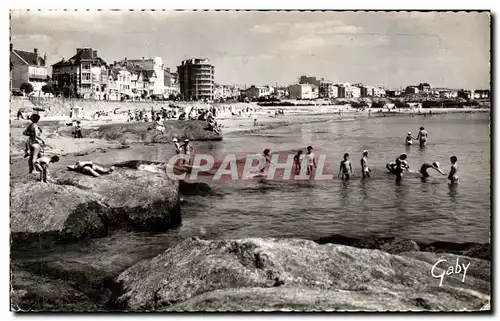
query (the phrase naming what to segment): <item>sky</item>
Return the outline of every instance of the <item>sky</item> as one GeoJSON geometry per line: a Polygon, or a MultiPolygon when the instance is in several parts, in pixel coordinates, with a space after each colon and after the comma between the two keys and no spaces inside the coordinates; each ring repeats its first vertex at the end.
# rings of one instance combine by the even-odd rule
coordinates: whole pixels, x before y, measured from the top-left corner
{"type": "Polygon", "coordinates": [[[126,58],[135,59],[158,56],[163,58],[165,66],[175,70],[182,60],[195,57],[210,59],[215,68],[215,81],[220,84],[255,85],[287,85],[296,83],[301,75],[315,76],[333,82],[361,83],[388,88],[397,88],[428,82],[434,87],[477,89],[490,87],[490,17],[488,13],[420,12],[295,12],[275,11],[227,12],[221,11],[11,11],[11,40],[15,49],[31,51],[35,48],[47,55],[49,65],[74,55],[77,47],[92,47],[108,63],[126,58]]]}

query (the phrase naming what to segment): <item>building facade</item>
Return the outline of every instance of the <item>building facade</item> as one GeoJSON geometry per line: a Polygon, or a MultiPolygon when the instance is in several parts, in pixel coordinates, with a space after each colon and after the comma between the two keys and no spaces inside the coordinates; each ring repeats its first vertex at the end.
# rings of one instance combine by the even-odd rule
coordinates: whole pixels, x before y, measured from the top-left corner
{"type": "Polygon", "coordinates": [[[422,93],[426,94],[430,94],[432,91],[432,90],[431,86],[427,83],[420,83],[417,88],[422,93]]]}
{"type": "Polygon", "coordinates": [[[22,51],[13,49],[11,44],[10,49],[11,77],[11,89],[19,89],[23,83],[28,83],[32,85],[35,92],[40,92],[42,87],[47,83],[48,77],[48,72],[46,64],[46,54],[42,58],[39,54],[38,50],[35,48],[33,52],[22,51]]]}
{"type": "Polygon", "coordinates": [[[142,73],[143,82],[142,91],[142,96],[150,97],[154,95],[157,96],[163,96],[165,88],[164,83],[164,67],[163,62],[161,57],[147,58],[142,57],[141,59],[129,59],[125,58],[117,63],[123,65],[137,73],[142,73]]]}
{"type": "Polygon", "coordinates": [[[90,48],[77,48],[75,55],[67,60],[63,59],[52,66],[53,80],[57,82],[59,87],[68,86],[74,86],[76,93],[85,98],[104,99],[104,89],[108,80],[108,68],[106,62],[97,55],[97,51],[90,48]]]}
{"type": "Polygon", "coordinates": [[[329,82],[322,81],[320,84],[319,89],[319,97],[322,98],[337,98],[338,96],[338,87],[334,86],[333,83],[329,82]]]}
{"type": "Polygon", "coordinates": [[[405,90],[405,94],[408,95],[418,94],[419,92],[419,90],[417,86],[407,86],[405,90]]]}
{"type": "Polygon", "coordinates": [[[315,99],[319,97],[319,90],[317,86],[312,84],[294,84],[296,85],[291,85],[289,88],[289,98],[292,99],[315,99]]]}
{"type": "Polygon", "coordinates": [[[322,80],[320,80],[315,77],[311,77],[303,75],[299,79],[299,84],[312,84],[319,88],[322,80]]]}
{"type": "Polygon", "coordinates": [[[170,68],[166,68],[164,71],[164,90],[163,94],[168,98],[171,95],[176,96],[180,94],[179,80],[178,75],[177,73],[171,72],[170,68]]]}
{"type": "Polygon", "coordinates": [[[258,86],[252,85],[252,86],[247,89],[246,88],[245,95],[250,99],[258,99],[258,98],[272,95],[274,92],[273,88],[269,86],[258,86]]]}
{"type": "Polygon", "coordinates": [[[180,92],[184,99],[199,100],[214,100],[214,76],[215,72],[214,67],[207,59],[192,58],[181,62],[181,64],[177,68],[177,72],[179,76],[180,92]]]}

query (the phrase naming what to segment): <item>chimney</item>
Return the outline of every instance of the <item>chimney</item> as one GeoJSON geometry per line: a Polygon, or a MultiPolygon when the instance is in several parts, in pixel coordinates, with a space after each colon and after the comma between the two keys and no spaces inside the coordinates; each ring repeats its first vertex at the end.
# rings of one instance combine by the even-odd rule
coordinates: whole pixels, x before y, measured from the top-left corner
{"type": "Polygon", "coordinates": [[[142,57],[142,60],[144,60],[144,57],[142,57]]]}
{"type": "Polygon", "coordinates": [[[44,54],[44,67],[46,65],[47,61],[47,56],[45,52],[44,54]]]}
{"type": "Polygon", "coordinates": [[[127,61],[127,57],[125,57],[124,60],[127,61]]]}
{"type": "Polygon", "coordinates": [[[38,57],[38,49],[36,48],[34,48],[34,52],[38,57]]]}
{"type": "Polygon", "coordinates": [[[97,50],[93,50],[93,58],[96,58],[97,56],[97,50]]]}

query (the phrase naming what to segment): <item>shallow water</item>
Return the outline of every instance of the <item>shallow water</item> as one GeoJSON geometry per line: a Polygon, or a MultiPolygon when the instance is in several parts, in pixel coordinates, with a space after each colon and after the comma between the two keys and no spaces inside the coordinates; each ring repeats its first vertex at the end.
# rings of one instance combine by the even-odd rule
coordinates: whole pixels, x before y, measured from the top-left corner
{"type": "MultiPolygon", "coordinates": [[[[226,135],[221,142],[195,142],[196,151],[209,153],[220,161],[227,153],[258,153],[267,148],[276,151],[292,151],[310,145],[314,146],[316,155],[328,155],[324,173],[335,172],[335,178],[319,184],[304,182],[298,183],[272,182],[262,183],[256,180],[241,182],[220,181],[210,183],[218,196],[186,196],[182,209],[183,225],[164,234],[148,235],[141,233],[119,232],[112,239],[120,238],[132,254],[137,247],[143,257],[155,255],[184,237],[197,236],[205,238],[294,237],[313,239],[334,234],[355,237],[382,236],[399,236],[425,243],[436,241],[488,243],[490,230],[490,143],[489,114],[453,114],[428,117],[410,116],[362,119],[286,126],[254,133],[226,135]],[[395,177],[385,171],[385,164],[393,160],[405,151],[412,170],[419,170],[422,163],[438,161],[443,171],[448,173],[450,165],[449,159],[453,154],[459,158],[459,186],[450,187],[446,177],[429,170],[431,177],[425,182],[416,174],[405,175],[400,185],[395,183],[395,177]],[[405,133],[411,130],[415,137],[420,126],[424,126],[429,133],[428,145],[423,150],[416,144],[408,148],[404,145],[405,133]],[[355,175],[351,181],[343,182],[336,178],[339,164],[345,151],[350,153],[355,175]],[[369,166],[372,170],[372,178],[362,181],[359,161],[364,148],[370,151],[369,166]]],[[[138,146],[92,156],[95,161],[106,163],[137,159],[162,161],[172,154],[172,146],[155,144],[151,146],[138,146]]]]}

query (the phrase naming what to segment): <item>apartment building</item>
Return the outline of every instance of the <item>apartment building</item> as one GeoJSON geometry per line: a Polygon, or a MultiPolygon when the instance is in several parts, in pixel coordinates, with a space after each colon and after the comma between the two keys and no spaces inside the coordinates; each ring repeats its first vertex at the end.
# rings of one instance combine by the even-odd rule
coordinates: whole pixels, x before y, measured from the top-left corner
{"type": "Polygon", "coordinates": [[[90,48],[76,48],[76,54],[67,60],[63,59],[52,66],[52,77],[58,84],[61,88],[66,85],[73,85],[79,95],[85,98],[103,99],[105,94],[104,89],[108,79],[108,67],[105,61],[97,55],[97,51],[90,48]]]}
{"type": "Polygon", "coordinates": [[[179,76],[180,92],[184,99],[201,100],[214,100],[214,81],[215,69],[208,59],[192,58],[193,59],[184,60],[177,68],[177,72],[179,76]]]}
{"type": "Polygon", "coordinates": [[[123,65],[137,73],[142,73],[142,87],[137,86],[137,89],[141,91],[143,96],[149,97],[154,95],[157,96],[163,96],[165,90],[164,80],[165,82],[164,72],[164,68],[163,61],[161,57],[134,59],[129,59],[125,58],[117,63],[123,65]]]}
{"type": "Polygon", "coordinates": [[[29,83],[32,85],[35,92],[39,92],[46,83],[48,78],[48,72],[46,64],[47,56],[40,56],[37,47],[31,52],[19,50],[14,50],[11,43],[10,48],[11,81],[11,89],[19,89],[22,83],[29,83]]]}
{"type": "Polygon", "coordinates": [[[320,81],[319,92],[319,97],[322,98],[337,98],[338,96],[338,87],[333,85],[333,83],[331,82],[322,81],[321,83],[320,81]]]}
{"type": "Polygon", "coordinates": [[[164,91],[163,93],[165,97],[169,97],[171,95],[177,96],[180,92],[178,74],[171,71],[169,67],[164,70],[164,91]]]}
{"type": "Polygon", "coordinates": [[[294,84],[296,85],[291,85],[289,88],[289,98],[292,99],[315,99],[319,97],[319,90],[317,86],[313,84],[294,84]]]}

